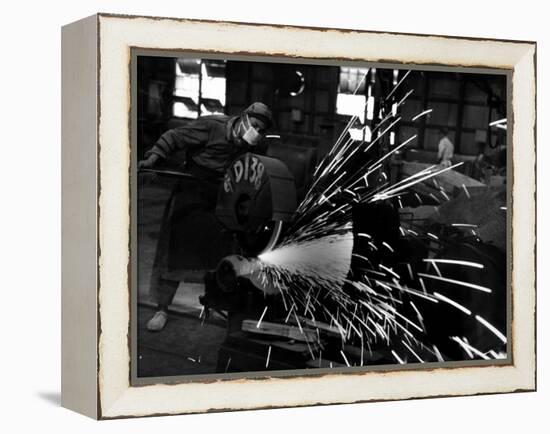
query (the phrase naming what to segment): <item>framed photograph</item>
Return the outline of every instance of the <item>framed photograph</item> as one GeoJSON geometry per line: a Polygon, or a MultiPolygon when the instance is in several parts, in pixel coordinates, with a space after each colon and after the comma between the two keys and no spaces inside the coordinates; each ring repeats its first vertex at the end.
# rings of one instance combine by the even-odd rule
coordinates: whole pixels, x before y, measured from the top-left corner
{"type": "Polygon", "coordinates": [[[536,389],[535,316],[535,42],[510,41],[100,14],[63,27],[63,238],[62,405],[97,419],[526,391],[536,389]]]}

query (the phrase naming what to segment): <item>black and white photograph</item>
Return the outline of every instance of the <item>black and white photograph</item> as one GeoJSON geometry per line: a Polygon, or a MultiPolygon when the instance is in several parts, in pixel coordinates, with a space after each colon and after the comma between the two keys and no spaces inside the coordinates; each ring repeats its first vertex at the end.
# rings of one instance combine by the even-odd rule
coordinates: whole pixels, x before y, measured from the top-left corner
{"type": "Polygon", "coordinates": [[[213,375],[319,373],[402,367],[464,366],[509,363],[510,287],[508,141],[509,71],[355,63],[329,64],[271,59],[244,59],[142,51],[133,56],[133,152],[134,200],[135,302],[133,367],[136,379],[159,378],[190,379],[213,375]]]}
{"type": "Polygon", "coordinates": [[[335,434],[344,431],[438,434],[547,432],[550,376],[541,371],[550,364],[549,267],[544,263],[549,249],[548,143],[550,34],[543,2],[443,2],[395,0],[387,4],[355,0],[322,4],[281,0],[265,4],[248,0],[193,2],[130,0],[84,0],[53,8],[51,3],[25,0],[5,3],[2,25],[2,197],[3,297],[0,370],[6,405],[0,421],[0,433],[41,432],[48,426],[69,433],[169,432],[263,434],[335,434]]]}

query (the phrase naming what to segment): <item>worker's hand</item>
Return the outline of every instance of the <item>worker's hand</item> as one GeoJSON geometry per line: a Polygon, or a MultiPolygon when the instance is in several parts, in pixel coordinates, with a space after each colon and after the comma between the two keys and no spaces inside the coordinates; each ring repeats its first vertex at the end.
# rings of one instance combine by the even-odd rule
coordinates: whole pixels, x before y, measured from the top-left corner
{"type": "Polygon", "coordinates": [[[138,169],[147,168],[151,168],[155,166],[160,157],[156,154],[152,154],[146,159],[142,160],[138,162],[138,169]]]}

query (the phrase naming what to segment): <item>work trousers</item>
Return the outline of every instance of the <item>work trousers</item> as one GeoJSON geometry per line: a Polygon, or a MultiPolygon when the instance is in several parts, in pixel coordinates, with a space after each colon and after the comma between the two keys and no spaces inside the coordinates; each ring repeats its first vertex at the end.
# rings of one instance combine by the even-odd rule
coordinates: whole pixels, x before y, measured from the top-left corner
{"type": "Polygon", "coordinates": [[[184,179],[174,187],[164,210],[157,245],[150,282],[150,298],[161,308],[165,308],[172,303],[175,294],[179,285],[179,280],[174,277],[186,269],[206,269],[215,266],[217,261],[203,255],[196,247],[196,236],[194,243],[189,240],[189,231],[193,236],[198,230],[198,237],[207,248],[217,244],[223,244],[212,238],[212,233],[221,232],[221,227],[214,216],[218,188],[220,184],[219,175],[195,166],[191,173],[196,179],[184,179]],[[206,229],[197,227],[203,220],[207,220],[211,224],[206,229]]]}

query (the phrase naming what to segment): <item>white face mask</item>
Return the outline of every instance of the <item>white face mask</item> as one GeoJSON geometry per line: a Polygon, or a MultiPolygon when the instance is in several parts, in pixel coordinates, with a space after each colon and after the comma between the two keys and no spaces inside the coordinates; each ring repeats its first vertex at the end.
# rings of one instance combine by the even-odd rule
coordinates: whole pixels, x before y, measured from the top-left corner
{"type": "Polygon", "coordinates": [[[242,135],[242,139],[251,146],[254,146],[258,144],[262,137],[262,136],[251,124],[248,115],[245,115],[243,119],[244,134],[242,135]]]}

